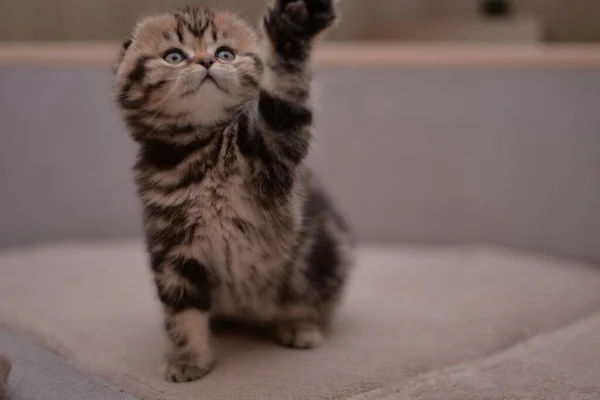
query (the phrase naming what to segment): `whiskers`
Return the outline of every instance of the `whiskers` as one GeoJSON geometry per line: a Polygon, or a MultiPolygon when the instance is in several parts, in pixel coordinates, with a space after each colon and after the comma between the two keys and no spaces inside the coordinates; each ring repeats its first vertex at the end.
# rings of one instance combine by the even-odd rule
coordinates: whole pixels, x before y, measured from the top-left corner
{"type": "Polygon", "coordinates": [[[166,82],[174,82],[171,88],[167,93],[160,103],[159,103],[154,106],[156,111],[154,113],[150,118],[148,122],[151,124],[155,121],[156,117],[161,113],[161,109],[164,105],[170,98],[175,92],[179,86],[179,81],[182,77],[182,73],[178,73],[174,78],[165,79],[166,82]]]}

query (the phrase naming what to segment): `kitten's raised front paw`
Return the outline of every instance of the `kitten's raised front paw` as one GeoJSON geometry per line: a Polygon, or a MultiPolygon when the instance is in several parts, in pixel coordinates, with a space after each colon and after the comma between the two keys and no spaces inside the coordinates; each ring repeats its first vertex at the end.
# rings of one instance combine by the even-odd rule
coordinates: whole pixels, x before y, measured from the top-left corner
{"type": "Polygon", "coordinates": [[[178,383],[181,382],[191,382],[200,379],[209,373],[215,364],[213,358],[202,359],[177,356],[169,359],[165,373],[165,379],[169,381],[178,383]]]}
{"type": "Polygon", "coordinates": [[[309,19],[309,12],[305,2],[301,0],[297,0],[289,3],[284,7],[282,7],[283,12],[285,17],[289,18],[291,21],[300,25],[305,24],[309,19]]]}
{"type": "Polygon", "coordinates": [[[299,349],[308,349],[317,347],[321,345],[324,339],[321,327],[314,322],[296,321],[288,321],[284,322],[280,322],[277,327],[277,339],[280,344],[287,347],[299,349]]]}
{"type": "Polygon", "coordinates": [[[266,32],[278,49],[293,48],[293,42],[300,42],[309,40],[324,30],[332,25],[336,18],[335,11],[332,0],[277,0],[275,6],[269,10],[264,22],[266,32]]]}

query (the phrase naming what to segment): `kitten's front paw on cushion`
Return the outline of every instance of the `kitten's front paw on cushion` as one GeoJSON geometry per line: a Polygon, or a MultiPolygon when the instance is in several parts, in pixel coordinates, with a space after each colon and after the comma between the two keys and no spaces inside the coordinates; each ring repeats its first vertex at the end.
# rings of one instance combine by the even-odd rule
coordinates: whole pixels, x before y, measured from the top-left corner
{"type": "Polygon", "coordinates": [[[215,362],[213,357],[194,357],[177,355],[171,358],[168,362],[165,372],[165,379],[172,382],[191,382],[200,379],[209,373],[214,366],[215,362]]]}

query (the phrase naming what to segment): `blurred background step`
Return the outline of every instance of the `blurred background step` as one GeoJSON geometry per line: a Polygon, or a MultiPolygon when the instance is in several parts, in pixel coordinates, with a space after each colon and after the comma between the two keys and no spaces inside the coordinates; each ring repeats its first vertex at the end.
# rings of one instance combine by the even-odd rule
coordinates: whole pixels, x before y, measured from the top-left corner
{"type": "Polygon", "coordinates": [[[472,17],[433,18],[407,21],[400,24],[386,24],[379,29],[379,36],[387,40],[411,41],[464,42],[508,42],[512,43],[533,42],[540,42],[544,39],[542,23],[536,18],[529,16],[520,16],[495,19],[491,19],[472,17]]]}

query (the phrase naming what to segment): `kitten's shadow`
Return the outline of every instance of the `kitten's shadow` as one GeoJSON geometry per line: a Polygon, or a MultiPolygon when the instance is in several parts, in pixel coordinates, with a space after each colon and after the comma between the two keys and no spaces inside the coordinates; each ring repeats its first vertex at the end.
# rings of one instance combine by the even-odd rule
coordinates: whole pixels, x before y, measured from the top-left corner
{"type": "MultiPolygon", "coordinates": [[[[210,324],[211,332],[217,337],[233,337],[261,342],[278,343],[276,329],[274,323],[263,323],[247,321],[242,319],[237,319],[222,317],[211,317],[210,324]]],[[[357,321],[347,315],[341,315],[329,324],[324,327],[324,333],[329,337],[335,337],[349,330],[355,330],[351,326],[356,325],[357,321]]],[[[279,345],[283,348],[289,346],[279,345]]]]}
{"type": "Polygon", "coordinates": [[[211,332],[216,336],[236,336],[249,338],[262,341],[273,341],[275,337],[273,327],[270,325],[245,321],[240,319],[236,319],[223,317],[211,317],[210,324],[211,332]]]}
{"type": "MultiPolygon", "coordinates": [[[[218,354],[218,363],[222,365],[228,365],[228,368],[246,368],[248,364],[269,363],[286,353],[286,358],[293,357],[298,360],[306,360],[305,356],[324,350],[316,349],[311,350],[291,348],[282,344],[277,338],[276,329],[274,323],[259,323],[242,320],[219,317],[212,317],[210,323],[211,332],[214,336],[216,349],[218,354]]],[[[348,342],[347,332],[355,332],[359,330],[360,324],[352,318],[344,318],[347,316],[339,316],[334,323],[328,325],[325,330],[328,346],[325,348],[339,348],[340,343],[348,342]]]]}

